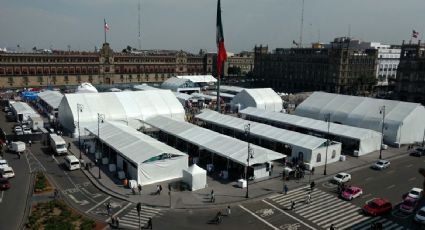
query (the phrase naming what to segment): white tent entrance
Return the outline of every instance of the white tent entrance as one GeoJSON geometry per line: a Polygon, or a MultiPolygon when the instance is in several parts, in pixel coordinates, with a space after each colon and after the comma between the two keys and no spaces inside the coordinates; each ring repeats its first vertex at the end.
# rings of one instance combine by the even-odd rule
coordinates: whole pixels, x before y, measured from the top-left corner
{"type": "Polygon", "coordinates": [[[205,188],[207,183],[207,175],[206,171],[195,164],[194,164],[186,170],[183,170],[183,181],[188,184],[191,190],[193,191],[205,188]]]}

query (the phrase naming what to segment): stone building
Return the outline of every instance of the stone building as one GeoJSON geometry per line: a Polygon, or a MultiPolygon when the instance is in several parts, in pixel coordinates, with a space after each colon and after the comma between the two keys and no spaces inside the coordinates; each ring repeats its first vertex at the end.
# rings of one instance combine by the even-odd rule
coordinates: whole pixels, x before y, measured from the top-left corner
{"type": "Polygon", "coordinates": [[[350,39],[344,38],[339,38],[331,42],[329,47],[326,47],[314,45],[313,48],[289,48],[287,49],[279,48],[270,53],[268,51],[268,47],[259,46],[255,47],[254,76],[258,82],[264,86],[271,87],[276,91],[280,92],[293,93],[309,91],[323,91],[342,94],[361,95],[369,94],[376,83],[377,50],[373,49],[356,49],[349,47],[350,39]]]}
{"type": "Polygon", "coordinates": [[[421,103],[425,106],[425,44],[423,44],[419,41],[415,44],[410,43],[405,45],[404,40],[401,49],[400,62],[397,73],[395,89],[395,97],[400,100],[405,101],[421,103]]]}
{"type": "Polygon", "coordinates": [[[113,52],[108,43],[104,43],[102,49],[98,52],[55,51],[51,52],[16,53],[0,52],[0,88],[42,87],[47,86],[51,86],[60,87],[72,85],[77,85],[83,82],[89,82],[95,85],[102,85],[162,82],[173,76],[180,75],[204,75],[212,73],[213,55],[201,53],[199,54],[193,54],[182,51],[151,50],[134,53],[119,53],[113,52]]]}
{"type": "Polygon", "coordinates": [[[254,65],[254,54],[255,53],[251,52],[244,51],[237,54],[230,55],[225,63],[224,68],[225,76],[245,76],[249,73],[253,71],[254,65]]]}

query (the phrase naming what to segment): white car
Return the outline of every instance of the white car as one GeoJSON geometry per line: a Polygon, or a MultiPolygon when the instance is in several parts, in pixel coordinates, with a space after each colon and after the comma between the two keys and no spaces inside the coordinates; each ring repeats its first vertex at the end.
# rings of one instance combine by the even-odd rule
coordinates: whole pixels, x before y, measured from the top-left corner
{"type": "Polygon", "coordinates": [[[339,173],[333,177],[333,180],[337,182],[338,183],[345,183],[351,180],[351,175],[347,173],[339,173]]]}
{"type": "Polygon", "coordinates": [[[17,135],[22,135],[23,134],[23,130],[21,126],[15,126],[14,131],[17,135]]]}
{"type": "Polygon", "coordinates": [[[422,224],[425,224],[425,206],[421,208],[417,213],[414,218],[415,221],[422,224]]]}
{"type": "Polygon", "coordinates": [[[15,177],[15,174],[12,168],[13,167],[9,167],[10,166],[0,169],[0,173],[2,178],[10,178],[15,177]]]}
{"type": "Polygon", "coordinates": [[[4,159],[0,159],[0,170],[6,167],[8,167],[7,161],[4,159]]]}
{"type": "Polygon", "coordinates": [[[386,160],[380,160],[376,162],[373,166],[373,168],[377,169],[382,170],[389,167],[390,166],[390,162],[386,160]]]}
{"type": "Polygon", "coordinates": [[[417,188],[412,188],[407,195],[408,196],[414,199],[421,199],[422,197],[422,195],[423,189],[417,188]]]}
{"type": "Polygon", "coordinates": [[[30,128],[26,126],[23,126],[23,134],[31,134],[32,132],[30,128]]]}

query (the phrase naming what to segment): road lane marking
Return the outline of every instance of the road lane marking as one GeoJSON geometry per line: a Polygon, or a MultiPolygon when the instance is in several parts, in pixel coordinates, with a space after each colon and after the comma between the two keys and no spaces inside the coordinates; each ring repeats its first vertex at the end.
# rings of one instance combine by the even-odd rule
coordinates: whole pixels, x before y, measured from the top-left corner
{"type": "Polygon", "coordinates": [[[412,181],[416,179],[416,177],[413,177],[408,180],[411,181],[412,181]]]}
{"type": "Polygon", "coordinates": [[[86,213],[87,213],[98,207],[100,205],[107,201],[107,200],[111,198],[111,196],[109,196],[102,201],[97,204],[85,212],[86,213]]]}
{"type": "Polygon", "coordinates": [[[261,200],[265,203],[279,211],[284,214],[301,223],[305,226],[313,230],[315,230],[317,229],[313,227],[304,222],[292,215],[279,208],[272,204],[264,200],[261,200]]]}
{"type": "Polygon", "coordinates": [[[81,200],[81,201],[76,199],[73,195],[69,194],[68,196],[76,203],[82,206],[83,206],[90,203],[89,201],[85,200],[81,200]]]}
{"type": "MultiPolygon", "coordinates": [[[[112,216],[116,216],[122,212],[129,207],[132,203],[130,201],[127,205],[120,210],[113,214],[112,216]]],[[[106,219],[105,222],[109,222],[111,220],[110,217],[106,219]]]]}
{"type": "Polygon", "coordinates": [[[366,198],[370,196],[372,196],[372,194],[370,193],[365,195],[359,196],[362,198],[366,198]]]}
{"type": "Polygon", "coordinates": [[[280,229],[276,227],[262,218],[258,216],[254,213],[249,210],[241,205],[239,205],[239,207],[247,212],[256,218],[264,223],[270,227],[275,230],[279,230],[280,229]]]}
{"type": "Polygon", "coordinates": [[[386,188],[389,189],[396,187],[395,185],[391,185],[386,188]]]}
{"type": "Polygon", "coordinates": [[[3,199],[4,191],[2,191],[1,194],[0,199],[0,203],[1,203],[3,199]]]}

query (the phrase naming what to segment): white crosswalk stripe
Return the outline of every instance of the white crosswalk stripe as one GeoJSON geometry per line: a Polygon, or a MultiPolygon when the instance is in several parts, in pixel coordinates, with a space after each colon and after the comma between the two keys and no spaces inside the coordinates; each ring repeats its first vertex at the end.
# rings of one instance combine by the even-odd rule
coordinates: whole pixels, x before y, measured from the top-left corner
{"type": "MultiPolygon", "coordinates": [[[[139,227],[139,216],[135,205],[131,205],[131,209],[124,214],[119,217],[120,223],[120,225],[126,226],[126,227],[138,229],[139,227]]],[[[143,205],[140,214],[140,223],[142,227],[146,225],[149,219],[154,217],[163,215],[161,209],[160,209],[144,206],[143,205]]]]}
{"type": "Polygon", "coordinates": [[[268,198],[269,199],[278,204],[287,208],[291,208],[291,202],[295,201],[295,207],[294,212],[300,216],[310,221],[323,229],[328,229],[332,223],[337,229],[358,230],[363,230],[370,229],[370,224],[376,221],[382,223],[385,229],[395,230],[402,229],[407,229],[394,221],[393,221],[383,217],[373,217],[364,215],[361,209],[350,202],[341,200],[334,194],[327,193],[316,188],[314,191],[310,192],[308,187],[303,187],[288,192],[286,195],[282,194],[274,195],[268,198]],[[306,203],[307,195],[310,193],[311,195],[311,204],[306,203]]]}

